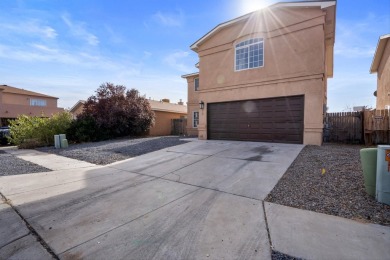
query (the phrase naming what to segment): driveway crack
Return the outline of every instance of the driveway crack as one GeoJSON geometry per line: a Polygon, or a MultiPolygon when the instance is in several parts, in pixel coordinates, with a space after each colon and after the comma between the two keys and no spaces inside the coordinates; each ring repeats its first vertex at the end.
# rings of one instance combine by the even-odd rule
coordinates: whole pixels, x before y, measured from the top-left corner
{"type": "Polygon", "coordinates": [[[266,223],[266,228],[268,236],[269,244],[270,244],[271,254],[272,254],[273,247],[271,238],[270,233],[267,217],[265,207],[265,203],[263,199],[262,204],[262,206],[264,215],[265,225],[266,223]]]}
{"type": "Polygon", "coordinates": [[[44,240],[39,234],[30,224],[16,208],[12,205],[11,201],[6,198],[1,192],[0,195],[0,196],[3,201],[13,209],[16,213],[22,220],[30,232],[32,236],[36,238],[36,239],[42,246],[54,259],[58,259],[59,260],[59,257],[55,254],[53,250],[44,240]]]}

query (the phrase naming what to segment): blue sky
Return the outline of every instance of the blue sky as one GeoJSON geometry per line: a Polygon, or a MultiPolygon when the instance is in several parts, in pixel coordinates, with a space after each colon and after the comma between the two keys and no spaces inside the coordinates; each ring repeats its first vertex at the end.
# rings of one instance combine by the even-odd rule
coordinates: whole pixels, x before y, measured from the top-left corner
{"type": "MultiPolygon", "coordinates": [[[[92,95],[99,85],[105,82],[110,82],[139,90],[142,94],[155,99],[169,98],[172,102],[187,101],[186,82],[180,75],[197,71],[194,65],[198,60],[197,55],[189,49],[190,45],[218,24],[249,12],[263,5],[278,1],[244,0],[186,0],[105,1],[101,0],[66,1],[54,0],[0,0],[0,84],[6,84],[59,97],[59,106],[67,108],[72,106],[80,99],[85,99],[92,95]]],[[[379,36],[390,33],[390,0],[339,0],[337,4],[335,57],[334,78],[328,80],[328,103],[329,111],[346,111],[353,107],[362,105],[375,106],[376,75],[368,74],[379,36]]]]}

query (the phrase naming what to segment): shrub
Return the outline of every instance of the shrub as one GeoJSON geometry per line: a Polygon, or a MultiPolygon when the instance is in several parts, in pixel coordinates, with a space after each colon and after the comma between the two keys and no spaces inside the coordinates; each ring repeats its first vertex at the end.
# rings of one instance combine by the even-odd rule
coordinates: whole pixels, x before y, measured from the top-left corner
{"type": "Polygon", "coordinates": [[[70,126],[72,120],[72,116],[67,112],[63,112],[55,114],[49,118],[33,116],[29,116],[23,115],[18,117],[17,119],[10,122],[10,141],[15,144],[20,148],[36,148],[34,147],[53,145],[54,143],[54,135],[58,134],[65,133],[70,126]]]}
{"type": "Polygon", "coordinates": [[[77,119],[72,125],[68,133],[72,141],[82,142],[87,141],[98,141],[118,137],[132,135],[141,135],[147,133],[154,122],[154,113],[151,109],[149,101],[144,97],[140,96],[139,92],[135,89],[127,90],[123,85],[115,85],[111,83],[105,83],[96,90],[96,94],[90,97],[84,105],[84,109],[77,119]]]}
{"type": "Polygon", "coordinates": [[[93,117],[89,116],[81,115],[76,120],[72,121],[72,122],[66,133],[69,140],[73,142],[91,142],[108,139],[108,135],[98,128],[96,121],[93,117]]]}

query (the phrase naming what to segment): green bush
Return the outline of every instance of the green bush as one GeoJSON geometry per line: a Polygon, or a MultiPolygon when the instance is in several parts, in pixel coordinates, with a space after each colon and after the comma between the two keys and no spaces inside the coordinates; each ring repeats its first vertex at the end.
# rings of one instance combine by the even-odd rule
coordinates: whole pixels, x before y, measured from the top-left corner
{"type": "Polygon", "coordinates": [[[70,113],[66,112],[63,112],[55,114],[49,118],[33,116],[29,116],[23,115],[18,117],[17,119],[10,122],[10,132],[11,136],[10,139],[11,143],[15,144],[20,148],[32,148],[42,146],[48,146],[54,144],[54,135],[59,134],[65,133],[70,126],[72,121],[72,117],[70,113]]]}
{"type": "Polygon", "coordinates": [[[73,142],[92,142],[109,139],[109,135],[102,129],[99,128],[94,118],[90,116],[81,115],[75,120],[71,124],[66,133],[67,139],[73,142]]]}

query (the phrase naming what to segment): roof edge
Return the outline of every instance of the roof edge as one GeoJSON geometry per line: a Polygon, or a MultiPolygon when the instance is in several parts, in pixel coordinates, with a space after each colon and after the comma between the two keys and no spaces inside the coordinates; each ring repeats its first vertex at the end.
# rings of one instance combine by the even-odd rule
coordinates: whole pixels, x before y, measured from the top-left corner
{"type": "Polygon", "coordinates": [[[199,75],[199,72],[195,72],[197,73],[186,74],[181,76],[183,78],[192,77],[190,76],[195,76],[199,75]]]}
{"type": "Polygon", "coordinates": [[[80,100],[76,102],[76,104],[72,106],[72,108],[68,111],[72,111],[80,104],[85,104],[86,101],[84,100],[80,100]]]}
{"type": "Polygon", "coordinates": [[[183,111],[176,110],[164,109],[156,108],[152,108],[152,111],[167,112],[171,113],[184,114],[188,114],[187,112],[183,111]]]}
{"type": "Polygon", "coordinates": [[[219,24],[191,45],[190,44],[190,49],[196,52],[198,48],[201,43],[212,35],[225,27],[240,21],[246,19],[252,15],[252,14],[263,10],[268,8],[291,7],[312,7],[317,6],[321,7],[321,9],[327,8],[331,6],[335,6],[336,5],[336,1],[334,0],[330,0],[332,1],[308,1],[286,2],[279,2],[269,6],[263,9],[258,10],[227,21],[219,24]]]}
{"type": "Polygon", "coordinates": [[[29,90],[27,90],[4,84],[1,84],[0,86],[0,90],[2,91],[6,91],[5,93],[15,94],[19,95],[28,96],[34,96],[44,98],[60,99],[57,97],[41,93],[29,90]],[[14,89],[21,91],[20,92],[11,91],[14,89]]]}
{"type": "Polygon", "coordinates": [[[376,49],[373,59],[370,69],[370,74],[376,73],[380,64],[386,45],[387,42],[390,38],[390,34],[386,34],[379,37],[379,38],[376,49]]]}
{"type": "Polygon", "coordinates": [[[225,27],[231,24],[238,22],[247,18],[253,14],[255,12],[251,12],[242,16],[227,21],[219,24],[216,26],[210,31],[195,42],[190,46],[190,49],[194,51],[197,49],[199,44],[207,38],[224,27],[225,27]]]}

